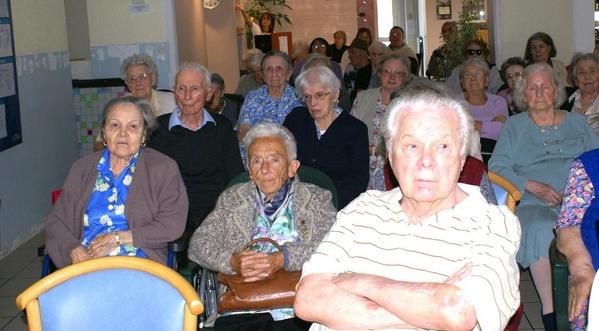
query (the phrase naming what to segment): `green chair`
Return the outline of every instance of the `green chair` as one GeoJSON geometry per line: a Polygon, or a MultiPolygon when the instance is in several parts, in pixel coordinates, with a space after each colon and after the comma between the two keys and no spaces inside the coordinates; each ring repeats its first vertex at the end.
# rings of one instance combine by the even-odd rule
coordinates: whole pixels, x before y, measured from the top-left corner
{"type": "Polygon", "coordinates": [[[568,283],[569,271],[566,257],[558,250],[555,238],[550,245],[549,253],[552,275],[552,284],[554,308],[557,326],[557,330],[570,330],[570,324],[568,320],[568,289],[569,285],[568,283]]]}
{"type": "MultiPolygon", "coordinates": [[[[332,196],[332,202],[334,206],[338,209],[338,197],[336,189],[332,181],[326,174],[319,170],[315,168],[307,166],[302,165],[298,170],[297,174],[300,179],[304,182],[313,184],[318,186],[331,192],[332,196]]],[[[228,184],[226,188],[227,189],[236,184],[237,184],[249,181],[249,176],[248,172],[242,172],[231,180],[228,184]]]]}

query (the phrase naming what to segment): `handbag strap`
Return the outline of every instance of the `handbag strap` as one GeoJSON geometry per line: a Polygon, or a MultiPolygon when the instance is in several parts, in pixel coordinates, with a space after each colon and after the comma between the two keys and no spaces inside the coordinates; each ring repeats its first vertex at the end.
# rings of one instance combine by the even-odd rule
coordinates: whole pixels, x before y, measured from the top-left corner
{"type": "Polygon", "coordinates": [[[272,244],[274,246],[280,251],[281,250],[281,246],[274,240],[270,238],[264,237],[260,237],[262,238],[257,238],[249,242],[245,245],[243,246],[242,250],[246,250],[253,245],[259,242],[268,242],[272,244]]]}

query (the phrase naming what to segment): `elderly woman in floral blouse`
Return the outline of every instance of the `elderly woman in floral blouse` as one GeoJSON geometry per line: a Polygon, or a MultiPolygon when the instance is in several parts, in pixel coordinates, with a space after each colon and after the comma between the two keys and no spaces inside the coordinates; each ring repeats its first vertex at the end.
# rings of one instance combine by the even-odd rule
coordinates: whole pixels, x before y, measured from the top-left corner
{"type": "Polygon", "coordinates": [[[599,148],[583,154],[573,162],[566,184],[563,196],[563,201],[560,214],[557,223],[557,242],[558,248],[567,258],[571,278],[569,286],[569,319],[572,323],[572,330],[585,330],[587,319],[588,298],[596,271],[599,267],[599,244],[597,236],[597,221],[599,217],[599,202],[596,198],[596,188],[599,184],[599,148]]]}
{"type": "Polygon", "coordinates": [[[237,134],[239,141],[241,142],[251,127],[260,122],[266,121],[281,124],[284,120],[286,116],[292,109],[301,105],[301,103],[296,96],[293,88],[288,83],[293,68],[290,60],[287,54],[279,51],[271,51],[263,56],[261,67],[265,84],[258,88],[249,92],[246,97],[240,111],[237,134]]]}
{"type": "Polygon", "coordinates": [[[381,87],[366,90],[358,93],[350,113],[366,124],[368,129],[369,141],[370,163],[369,167],[370,179],[367,188],[385,191],[385,185],[383,169],[386,159],[381,125],[392,95],[410,79],[409,63],[408,59],[392,53],[379,60],[378,73],[381,83],[381,87]]]}
{"type": "Polygon", "coordinates": [[[172,159],[150,148],[144,148],[149,132],[155,123],[152,107],[147,101],[128,95],[108,102],[104,109],[104,117],[101,135],[106,148],[102,151],[88,155],[75,162],[64,184],[60,198],[45,220],[46,246],[55,266],[60,267],[98,257],[110,255],[130,255],[149,258],[165,263],[168,242],[175,240],[183,233],[187,217],[188,201],[185,187],[177,165],[172,159]]]}

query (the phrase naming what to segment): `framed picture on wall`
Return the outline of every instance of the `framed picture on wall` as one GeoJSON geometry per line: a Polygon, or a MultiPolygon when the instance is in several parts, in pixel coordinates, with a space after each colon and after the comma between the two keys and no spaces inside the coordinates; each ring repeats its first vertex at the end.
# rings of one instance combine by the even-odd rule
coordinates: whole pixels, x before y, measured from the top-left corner
{"type": "Polygon", "coordinates": [[[0,151],[5,150],[22,142],[22,135],[18,96],[16,68],[16,59],[14,51],[14,44],[12,24],[12,19],[9,0],[0,0],[0,151]]]}
{"type": "Polygon", "coordinates": [[[437,14],[437,19],[442,20],[447,20],[452,18],[451,4],[451,0],[437,0],[436,10],[437,14]]]}

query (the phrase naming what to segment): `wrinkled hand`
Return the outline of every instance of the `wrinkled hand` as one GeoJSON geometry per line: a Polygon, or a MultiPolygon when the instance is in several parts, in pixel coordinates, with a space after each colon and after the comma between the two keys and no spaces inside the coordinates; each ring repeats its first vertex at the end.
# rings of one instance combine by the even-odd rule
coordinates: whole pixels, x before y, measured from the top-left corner
{"type": "Polygon", "coordinates": [[[115,250],[118,246],[117,242],[115,240],[115,233],[108,233],[101,235],[97,236],[90,244],[88,248],[88,252],[90,256],[95,258],[104,256],[108,255],[111,251],[115,250]]]}
{"type": "Polygon", "coordinates": [[[591,287],[596,273],[591,268],[585,267],[581,267],[570,277],[569,300],[569,310],[568,315],[570,321],[574,320],[581,312],[583,305],[589,298],[591,287]]]}
{"type": "Polygon", "coordinates": [[[561,203],[562,197],[561,193],[557,192],[550,186],[546,184],[529,179],[526,184],[526,190],[538,197],[541,200],[549,207],[558,207],[561,203]]]}
{"type": "Polygon", "coordinates": [[[491,121],[502,122],[503,124],[506,120],[506,117],[503,115],[498,115],[494,117],[491,121]]]}
{"type": "Polygon", "coordinates": [[[252,282],[264,279],[283,267],[284,261],[283,252],[278,252],[270,254],[261,253],[254,250],[246,250],[248,251],[243,251],[232,254],[230,261],[231,267],[235,272],[243,277],[245,282],[252,282]]]}
{"type": "Polygon", "coordinates": [[[70,257],[73,264],[85,261],[92,258],[84,247],[80,245],[73,249],[70,254],[70,257]]]}

